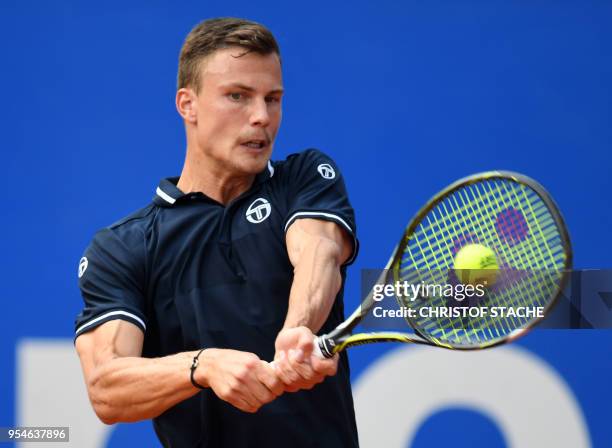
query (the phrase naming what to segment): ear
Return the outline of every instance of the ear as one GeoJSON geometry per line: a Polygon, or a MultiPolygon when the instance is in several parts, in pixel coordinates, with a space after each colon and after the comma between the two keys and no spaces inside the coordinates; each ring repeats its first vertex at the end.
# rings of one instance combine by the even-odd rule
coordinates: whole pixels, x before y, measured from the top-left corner
{"type": "Polygon", "coordinates": [[[197,104],[196,100],[197,96],[193,90],[189,88],[182,88],[177,91],[175,100],[176,106],[178,112],[183,118],[187,122],[196,123],[197,119],[197,104]]]}

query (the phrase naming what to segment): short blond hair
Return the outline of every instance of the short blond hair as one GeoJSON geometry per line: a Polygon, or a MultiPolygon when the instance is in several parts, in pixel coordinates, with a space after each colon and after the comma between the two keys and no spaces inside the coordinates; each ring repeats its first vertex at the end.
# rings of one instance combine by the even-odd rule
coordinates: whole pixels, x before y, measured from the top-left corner
{"type": "Polygon", "coordinates": [[[258,23],[238,18],[225,17],[205,20],[196,25],[187,36],[180,52],[177,81],[177,90],[186,87],[191,87],[198,93],[200,85],[200,64],[203,59],[220,49],[231,47],[241,47],[245,49],[244,54],[254,52],[264,55],[275,53],[280,57],[280,51],[277,43],[271,32],[264,26],[258,23]]]}

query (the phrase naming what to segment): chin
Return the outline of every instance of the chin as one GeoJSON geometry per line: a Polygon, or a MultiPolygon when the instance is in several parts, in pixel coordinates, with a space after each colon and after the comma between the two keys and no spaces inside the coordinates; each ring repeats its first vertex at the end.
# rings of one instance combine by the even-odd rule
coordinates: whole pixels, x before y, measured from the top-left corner
{"type": "Polygon", "coordinates": [[[267,165],[268,158],[267,157],[260,160],[241,160],[235,161],[234,166],[235,170],[244,174],[255,175],[266,169],[267,165]]]}
{"type": "Polygon", "coordinates": [[[247,174],[257,174],[267,168],[267,164],[271,154],[271,151],[263,151],[258,153],[245,155],[238,160],[236,160],[235,166],[241,171],[247,174]]]}

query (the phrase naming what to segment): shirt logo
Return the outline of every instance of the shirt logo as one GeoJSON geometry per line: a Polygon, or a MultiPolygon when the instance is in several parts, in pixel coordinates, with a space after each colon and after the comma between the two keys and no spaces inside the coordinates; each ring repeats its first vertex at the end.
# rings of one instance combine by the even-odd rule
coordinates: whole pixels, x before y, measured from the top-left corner
{"type": "Polygon", "coordinates": [[[266,199],[262,198],[258,198],[249,206],[246,212],[246,217],[249,222],[256,224],[260,223],[267,219],[270,215],[271,211],[271,205],[266,199]]]}
{"type": "Polygon", "coordinates": [[[317,168],[318,171],[321,176],[325,179],[334,179],[336,175],[335,171],[334,170],[331,166],[330,164],[324,163],[325,164],[320,164],[317,168]]]}
{"type": "Polygon", "coordinates": [[[86,270],[88,266],[88,260],[86,257],[82,257],[79,262],[78,271],[78,278],[81,278],[86,270]]]}

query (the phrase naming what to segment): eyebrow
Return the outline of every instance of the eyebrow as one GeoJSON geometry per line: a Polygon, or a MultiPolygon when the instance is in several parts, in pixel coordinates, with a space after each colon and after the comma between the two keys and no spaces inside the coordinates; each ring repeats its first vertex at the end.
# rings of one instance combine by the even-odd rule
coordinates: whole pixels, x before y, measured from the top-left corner
{"type": "MultiPolygon", "coordinates": [[[[223,86],[225,88],[238,88],[249,92],[253,92],[257,90],[252,87],[245,85],[241,83],[233,83],[223,86]]],[[[283,88],[277,88],[279,89],[274,89],[268,92],[268,94],[281,94],[285,91],[284,90],[283,88]]]]}

